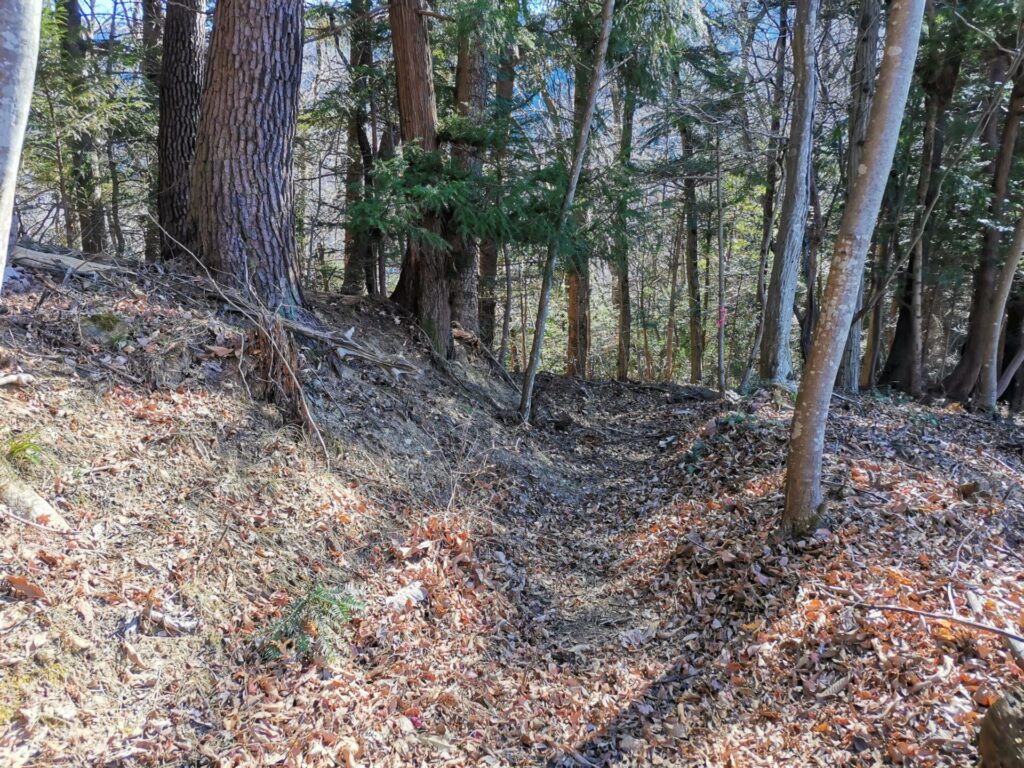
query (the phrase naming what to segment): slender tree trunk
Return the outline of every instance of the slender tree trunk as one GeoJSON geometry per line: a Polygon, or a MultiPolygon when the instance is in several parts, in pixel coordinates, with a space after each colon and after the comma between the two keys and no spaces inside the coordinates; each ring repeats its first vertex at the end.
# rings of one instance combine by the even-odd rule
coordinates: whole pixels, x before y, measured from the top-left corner
{"type": "Polygon", "coordinates": [[[680,263],[685,240],[685,211],[681,211],[678,219],[673,243],[670,267],[670,290],[667,314],[665,349],[665,361],[662,377],[664,381],[669,382],[674,380],[676,335],[676,311],[678,300],[678,276],[680,263]]]}
{"type": "Polygon", "coordinates": [[[604,69],[604,65],[613,19],[615,0],[603,0],[600,31],[582,122],[575,140],[575,146],[565,192],[555,230],[548,243],[533,339],[528,366],[525,372],[519,414],[524,421],[529,421],[532,409],[532,401],[536,375],[540,364],[556,255],[559,241],[569,218],[585,156],[595,107],[604,69]]]}
{"type": "MultiPolygon", "coordinates": [[[[629,268],[629,238],[626,230],[628,225],[627,206],[625,199],[617,200],[613,265],[617,274],[616,288],[618,308],[616,374],[618,380],[627,381],[630,363],[631,329],[632,321],[629,268]]],[[[627,82],[623,96],[621,130],[618,163],[623,173],[627,173],[631,165],[634,117],[637,102],[635,89],[627,82]]]]}
{"type": "Polygon", "coordinates": [[[824,308],[809,359],[804,371],[794,413],[787,465],[785,503],[782,525],[790,534],[802,534],[816,523],[824,504],[820,484],[827,418],[833,387],[852,319],[866,255],[881,205],[899,134],[919,42],[925,0],[901,0],[892,6],[879,78],[877,95],[872,106],[861,165],[838,232],[824,302],[824,308]]]}
{"type": "MultiPolygon", "coordinates": [[[[566,276],[568,330],[565,374],[569,376],[586,378],[590,347],[590,282],[589,255],[585,250],[585,243],[580,242],[568,258],[566,276]]],[[[593,77],[591,66],[580,57],[574,67],[573,106],[573,139],[578,137],[587,118],[588,97],[593,77]]],[[[577,50],[584,54],[595,49],[600,40],[594,36],[594,26],[585,2],[574,10],[572,29],[577,50]]],[[[586,164],[586,148],[583,155],[586,164]]]]}
{"type": "MultiPolygon", "coordinates": [[[[87,253],[100,253],[106,246],[106,223],[97,171],[98,157],[95,137],[87,127],[80,126],[70,142],[72,199],[79,221],[83,251],[87,253]]],[[[87,64],[88,37],[82,22],[79,0],[59,0],[65,16],[65,32],[62,44],[63,59],[72,88],[84,91],[88,77],[87,64]]]]}
{"type": "MultiPolygon", "coordinates": [[[[477,34],[462,33],[459,38],[458,59],[456,74],[456,112],[465,122],[467,128],[479,128],[484,121],[487,89],[487,69],[486,50],[483,39],[477,34]]],[[[465,329],[475,333],[479,331],[479,243],[474,236],[455,232],[453,222],[448,222],[449,228],[448,239],[452,246],[452,255],[455,271],[455,278],[452,283],[452,318],[465,329]]],[[[458,141],[453,148],[453,159],[458,172],[473,180],[482,174],[483,160],[480,150],[470,142],[458,141]]]]}
{"type": "Polygon", "coordinates": [[[191,174],[195,153],[203,85],[204,33],[203,0],[176,0],[168,5],[164,28],[164,43],[160,79],[158,147],[157,212],[161,233],[159,246],[160,256],[165,259],[182,255],[181,245],[194,245],[187,226],[192,184],[191,174]]]}
{"type": "Polygon", "coordinates": [[[292,162],[301,77],[303,38],[303,7],[302,0],[221,0],[216,7],[209,55],[210,75],[203,96],[197,133],[190,214],[199,256],[218,280],[238,291],[263,301],[270,310],[298,314],[303,303],[295,267],[297,255],[292,162]]]}
{"type": "MultiPolygon", "coordinates": [[[[1004,122],[1001,138],[997,138],[994,126],[988,133],[988,143],[997,147],[995,156],[991,165],[992,185],[988,214],[982,234],[978,266],[975,273],[974,291],[966,336],[960,361],[943,383],[946,394],[952,399],[966,401],[974,389],[987,353],[983,344],[984,327],[988,321],[986,317],[996,282],[996,260],[1000,239],[999,226],[1006,197],[1016,142],[1024,106],[1024,68],[1011,74],[1014,84],[1004,122]]],[[[1006,69],[1006,54],[998,53],[993,81],[1001,83],[1006,69]]]]}
{"type": "Polygon", "coordinates": [[[758,310],[757,321],[746,367],[739,386],[739,392],[746,392],[756,362],[759,358],[763,340],[767,302],[767,273],[769,257],[772,251],[772,235],[774,223],[776,191],[782,158],[780,137],[783,105],[785,94],[785,72],[786,46],[789,32],[788,21],[788,9],[786,0],[782,0],[779,11],[779,35],[776,43],[774,80],[773,84],[770,131],[768,150],[768,164],[762,201],[762,226],[757,285],[758,310]]]}
{"type": "Polygon", "coordinates": [[[350,61],[356,72],[352,90],[353,103],[349,109],[347,131],[347,162],[345,180],[346,225],[345,230],[345,261],[342,292],[351,295],[359,295],[365,288],[369,294],[376,286],[376,273],[373,261],[373,239],[366,227],[356,227],[352,211],[369,193],[372,182],[373,148],[366,134],[367,111],[366,102],[369,97],[369,70],[373,63],[372,24],[368,18],[369,0],[353,0],[350,9],[350,61]]]}
{"type": "Polygon", "coordinates": [[[724,397],[726,386],[725,353],[725,330],[727,318],[727,312],[725,304],[725,269],[724,220],[722,182],[721,131],[716,134],[716,182],[717,214],[718,290],[717,345],[718,362],[717,369],[719,394],[724,397]]]}
{"type": "MultiPolygon", "coordinates": [[[[141,70],[147,86],[147,95],[150,103],[160,110],[161,78],[161,32],[163,24],[161,4],[160,0],[141,0],[142,18],[142,45],[141,70]]],[[[159,181],[159,149],[157,162],[149,164],[147,171],[147,216],[144,222],[144,254],[146,262],[153,263],[160,258],[162,248],[161,233],[157,224],[158,219],[159,181]]],[[[114,235],[119,248],[123,250],[122,239],[116,231],[114,235]]],[[[168,6],[169,13],[175,4],[171,2],[168,6]]],[[[116,206],[112,200],[112,208],[116,206]]]]}
{"type": "Polygon", "coordinates": [[[999,391],[999,346],[1004,315],[1024,246],[1024,215],[1019,220],[1015,230],[1014,239],[996,283],[996,289],[989,302],[985,315],[986,322],[980,342],[985,353],[983,365],[980,373],[976,406],[981,410],[994,411],[999,391]]]}
{"type": "MultiPolygon", "coordinates": [[[[698,254],[698,240],[699,236],[696,205],[696,181],[691,175],[684,179],[684,201],[686,212],[686,244],[685,263],[688,297],[688,312],[690,359],[690,382],[698,384],[703,380],[703,364],[704,342],[698,254]]],[[[684,147],[685,156],[692,157],[693,151],[692,143],[687,142],[684,147]]]]}
{"type": "MultiPolygon", "coordinates": [[[[479,291],[480,315],[479,319],[480,337],[484,344],[489,347],[493,346],[496,308],[496,290],[499,243],[494,238],[482,241],[480,248],[480,282],[479,291]]],[[[503,161],[508,138],[506,126],[511,114],[514,89],[514,53],[509,49],[504,54],[499,65],[495,89],[497,104],[497,119],[502,122],[501,137],[494,151],[494,163],[498,180],[494,191],[493,202],[496,207],[501,205],[500,193],[503,161]]],[[[506,263],[506,271],[510,274],[506,263]]]]}
{"type": "MultiPolygon", "coordinates": [[[[881,12],[881,0],[862,0],[858,25],[859,35],[851,75],[851,94],[848,127],[848,145],[846,178],[849,183],[856,178],[861,163],[870,109],[874,93],[881,12]]],[[[848,394],[858,394],[859,377],[862,321],[856,319],[852,322],[836,384],[837,389],[848,394]]],[[[863,280],[858,292],[857,307],[858,312],[863,301],[864,285],[863,280]]]]}
{"type": "Polygon", "coordinates": [[[786,154],[786,179],[778,237],[765,314],[765,327],[761,345],[760,374],[762,380],[774,383],[787,382],[791,375],[790,330],[809,205],[810,179],[812,158],[813,124],[817,78],[814,51],[814,42],[819,0],[797,0],[793,39],[794,73],[794,102],[789,144],[786,154]]]}
{"type": "Polygon", "coordinates": [[[39,44],[42,9],[41,0],[8,0],[0,24],[0,114],[3,118],[0,122],[0,290],[2,286],[8,252],[20,159],[31,102],[39,44]]]}

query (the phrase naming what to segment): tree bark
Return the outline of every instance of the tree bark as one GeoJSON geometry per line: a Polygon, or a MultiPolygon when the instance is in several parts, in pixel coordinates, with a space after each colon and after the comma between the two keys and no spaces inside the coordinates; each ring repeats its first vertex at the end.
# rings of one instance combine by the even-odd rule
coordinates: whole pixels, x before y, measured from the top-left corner
{"type": "MultiPolygon", "coordinates": [[[[874,93],[881,12],[881,0],[862,0],[858,24],[859,33],[851,75],[851,95],[848,125],[848,145],[846,177],[849,182],[856,178],[861,163],[870,109],[874,93]]],[[[859,371],[862,323],[858,318],[853,320],[836,383],[837,389],[848,394],[857,394],[859,390],[859,371]]],[[[863,281],[858,292],[857,308],[859,311],[863,298],[864,286],[863,281]]]]}
{"type": "MultiPolygon", "coordinates": [[[[629,266],[629,238],[627,233],[628,215],[626,199],[620,198],[616,204],[615,240],[614,244],[613,265],[616,272],[616,287],[618,312],[617,329],[616,378],[621,381],[628,380],[630,360],[632,317],[629,266]]],[[[618,163],[623,174],[628,173],[631,164],[632,152],[634,118],[637,102],[635,89],[628,81],[623,88],[621,133],[618,157],[618,163]]]]}
{"type": "Polygon", "coordinates": [[[779,12],[779,31],[775,54],[775,67],[772,96],[770,134],[767,156],[768,164],[762,201],[762,226],[757,285],[758,311],[757,321],[746,367],[739,386],[740,393],[746,391],[763,343],[765,316],[767,305],[767,278],[768,260],[772,250],[772,239],[778,178],[782,158],[780,137],[783,105],[785,94],[785,67],[787,40],[789,34],[787,1],[781,0],[779,12]]]}
{"type": "MultiPolygon", "coordinates": [[[[159,110],[161,106],[161,35],[163,23],[161,4],[160,0],[141,0],[142,22],[142,41],[141,70],[146,83],[149,100],[159,110]]],[[[144,250],[145,260],[151,264],[161,258],[162,246],[162,234],[157,224],[159,220],[159,139],[157,164],[150,164],[147,170],[147,216],[144,223],[144,250]]],[[[111,166],[111,177],[116,176],[116,167],[111,166]]],[[[168,13],[172,10],[175,2],[168,4],[168,13]]],[[[114,232],[115,240],[121,241],[119,233],[114,232]]],[[[119,249],[123,250],[122,242],[118,242],[119,249]]],[[[112,209],[116,205],[112,199],[112,209]]]]}
{"type": "MultiPolygon", "coordinates": [[[[96,139],[88,128],[82,127],[70,140],[72,201],[79,221],[83,251],[87,253],[99,253],[106,248],[106,223],[100,186],[97,171],[98,160],[96,139]]],[[[62,43],[62,56],[72,88],[80,91],[86,89],[88,43],[87,32],[83,25],[79,0],[60,0],[60,7],[65,16],[65,28],[62,43]]]]}
{"type": "Polygon", "coordinates": [[[0,114],[3,118],[0,122],[0,290],[3,283],[10,239],[19,165],[31,103],[39,44],[42,9],[41,0],[10,0],[0,24],[0,114]]]}
{"type": "MultiPolygon", "coordinates": [[[[1001,136],[997,138],[994,127],[988,131],[988,142],[998,148],[990,167],[992,174],[992,190],[989,202],[987,221],[982,233],[978,265],[975,274],[974,289],[966,339],[961,357],[957,365],[943,383],[943,389],[950,398],[966,402],[977,383],[986,354],[982,340],[992,293],[995,289],[996,257],[1000,240],[999,226],[1006,197],[1016,141],[1024,108],[1024,67],[1010,74],[1014,82],[1001,136]]],[[[1001,83],[1006,71],[1007,55],[1000,51],[995,60],[993,81],[1001,83]]]]}
{"type": "Polygon", "coordinates": [[[785,383],[792,375],[790,331],[809,206],[814,112],[817,80],[814,52],[814,42],[819,0],[797,0],[793,37],[794,77],[794,102],[789,144],[786,154],[786,180],[779,229],[766,308],[760,360],[760,377],[764,382],[785,383]]]}
{"type": "Polygon", "coordinates": [[[210,73],[203,96],[197,133],[190,213],[199,257],[218,280],[246,295],[262,300],[270,310],[296,315],[301,311],[302,299],[295,267],[297,255],[292,162],[301,77],[303,38],[303,5],[301,0],[220,0],[215,11],[209,59],[210,73]]]}
{"type": "Polygon", "coordinates": [[[166,259],[182,255],[182,247],[194,245],[188,229],[188,219],[192,182],[191,177],[196,148],[203,84],[204,34],[203,0],[176,0],[168,5],[164,28],[164,45],[161,65],[159,107],[158,146],[157,215],[161,231],[159,246],[160,257],[166,259]]]}
{"type": "MultiPolygon", "coordinates": [[[[426,0],[393,0],[388,6],[397,81],[399,114],[402,140],[408,144],[417,143],[427,155],[437,152],[437,118],[432,59],[429,37],[426,0]]],[[[429,243],[409,238],[398,284],[391,298],[414,314],[436,353],[444,357],[450,356],[452,349],[450,290],[451,259],[444,250],[429,243]]],[[[419,227],[440,236],[442,232],[442,222],[427,214],[419,223],[419,227]]]]}
{"type": "MultiPolygon", "coordinates": [[[[464,32],[459,37],[458,60],[456,74],[456,112],[465,122],[465,130],[480,129],[485,117],[487,82],[487,70],[486,49],[483,39],[476,33],[464,32]]],[[[479,332],[479,274],[480,258],[479,243],[473,235],[450,231],[448,238],[451,244],[455,275],[452,285],[452,318],[465,329],[474,333],[479,332]]],[[[459,173],[472,180],[477,180],[482,173],[483,159],[479,149],[473,142],[457,141],[453,149],[453,162],[459,173]]]]}
{"type": "MultiPolygon", "coordinates": [[[[690,382],[696,384],[702,383],[703,375],[704,340],[698,253],[699,249],[699,236],[696,205],[696,181],[690,174],[683,182],[684,203],[686,211],[686,244],[685,263],[688,297],[688,311],[690,362],[690,382]]],[[[684,148],[685,157],[692,158],[694,150],[692,143],[687,142],[684,148]]]]}
{"type": "Polygon", "coordinates": [[[667,314],[665,346],[665,359],[662,377],[664,381],[669,382],[674,380],[676,335],[676,311],[678,300],[678,276],[680,263],[685,240],[685,210],[680,212],[673,241],[670,269],[670,290],[667,314]]]}
{"type": "Polygon", "coordinates": [[[793,535],[803,534],[816,523],[823,506],[820,479],[824,448],[826,423],[833,387],[851,322],[866,255],[881,205],[899,134],[919,42],[925,0],[898,0],[892,5],[875,100],[872,106],[862,161],[838,232],[819,325],[802,379],[793,419],[787,465],[783,529],[793,535]]]}
{"type": "MultiPolygon", "coordinates": [[[[493,347],[497,300],[496,293],[499,244],[496,239],[488,238],[481,243],[480,250],[479,320],[480,338],[487,347],[493,347]]],[[[501,136],[494,153],[494,163],[498,180],[493,197],[493,204],[498,207],[501,203],[500,193],[502,174],[502,166],[509,133],[505,127],[510,117],[514,90],[514,53],[508,49],[502,57],[499,65],[495,89],[496,101],[496,117],[502,123],[501,136]]]]}
{"type": "Polygon", "coordinates": [[[613,20],[615,0],[603,0],[600,31],[581,125],[576,137],[572,161],[557,224],[548,243],[533,339],[528,365],[525,373],[519,411],[520,418],[528,422],[532,409],[532,401],[536,375],[540,364],[557,248],[571,211],[586,152],[593,115],[603,74],[605,61],[613,20]]]}
{"type": "Polygon", "coordinates": [[[358,295],[365,289],[371,294],[376,286],[376,272],[373,260],[373,237],[364,227],[356,226],[352,216],[353,207],[366,198],[372,184],[373,148],[366,134],[367,111],[366,106],[369,84],[368,70],[373,66],[372,24],[368,18],[369,0],[353,0],[350,9],[350,63],[356,71],[352,85],[352,96],[354,103],[349,110],[347,130],[347,162],[345,178],[346,223],[345,232],[345,262],[342,291],[347,294],[358,295]]]}
{"type": "Polygon", "coordinates": [[[1024,215],[1019,220],[1015,230],[1014,239],[996,283],[996,288],[985,311],[985,325],[979,342],[985,355],[979,379],[976,406],[979,410],[994,411],[999,393],[999,345],[1006,307],[1011,291],[1019,262],[1024,251],[1024,215]]]}

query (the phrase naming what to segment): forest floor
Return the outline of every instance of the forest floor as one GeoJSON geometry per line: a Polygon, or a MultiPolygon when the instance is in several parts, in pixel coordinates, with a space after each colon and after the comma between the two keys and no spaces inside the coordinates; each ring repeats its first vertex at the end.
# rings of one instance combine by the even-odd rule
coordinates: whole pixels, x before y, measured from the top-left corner
{"type": "Polygon", "coordinates": [[[977,721],[1005,685],[1024,676],[999,636],[953,622],[858,606],[887,603],[1024,631],[1024,429],[947,407],[875,397],[836,402],[826,443],[829,511],[821,529],[797,543],[776,541],[790,401],[765,393],[733,402],[708,402],[698,388],[583,382],[545,375],[538,385],[542,424],[528,428],[502,416],[515,393],[467,341],[447,372],[432,364],[419,335],[395,307],[368,299],[316,299],[317,311],[329,327],[348,330],[361,355],[331,362],[324,349],[306,349],[301,378],[320,435],[305,434],[272,406],[254,401],[243,320],[188,278],[148,271],[84,282],[37,274],[0,304],[0,374],[21,370],[36,377],[28,387],[0,386],[0,446],[24,478],[60,511],[72,531],[0,511],[0,765],[119,765],[566,766],[971,765],[977,721]],[[336,587],[357,602],[345,624],[332,623],[336,587]],[[321,613],[294,614],[302,599],[320,596],[321,613]],[[344,638],[331,652],[331,627],[344,638]]]}

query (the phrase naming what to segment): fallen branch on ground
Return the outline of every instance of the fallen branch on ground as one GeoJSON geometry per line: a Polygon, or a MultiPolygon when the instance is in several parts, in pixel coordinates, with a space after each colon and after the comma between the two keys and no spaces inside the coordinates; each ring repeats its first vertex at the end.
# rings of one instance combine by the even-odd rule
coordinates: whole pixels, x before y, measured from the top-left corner
{"type": "Polygon", "coordinates": [[[908,614],[939,621],[946,621],[959,624],[1000,636],[1018,643],[1024,643],[1024,637],[1004,629],[952,615],[931,612],[890,604],[877,604],[847,600],[832,593],[833,597],[850,606],[870,610],[897,612],[908,614]]]}
{"type": "Polygon", "coordinates": [[[0,501],[6,504],[11,510],[10,514],[12,518],[55,533],[68,533],[72,528],[55,509],[33,489],[21,480],[17,473],[6,460],[0,458],[0,501]],[[17,517],[18,513],[27,515],[27,520],[17,517]]]}
{"type": "Polygon", "coordinates": [[[30,385],[34,382],[34,377],[29,374],[19,373],[0,376],[0,386],[18,386],[22,387],[30,385]]]}

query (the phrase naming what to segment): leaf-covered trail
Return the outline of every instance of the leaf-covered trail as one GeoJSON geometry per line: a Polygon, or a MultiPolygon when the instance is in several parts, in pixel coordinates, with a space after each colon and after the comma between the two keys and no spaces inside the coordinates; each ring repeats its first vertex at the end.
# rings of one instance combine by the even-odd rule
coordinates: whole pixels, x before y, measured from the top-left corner
{"type": "MultiPolygon", "coordinates": [[[[1019,425],[989,422],[958,411],[866,398],[836,409],[830,429],[826,472],[831,506],[827,527],[800,543],[774,541],[790,406],[764,395],[732,404],[701,401],[693,390],[541,378],[538,396],[544,424],[530,429],[503,422],[483,401],[431,367],[421,341],[391,306],[366,301],[324,303],[332,327],[356,327],[359,343],[422,371],[399,378],[358,358],[332,370],[309,348],[303,382],[327,438],[330,456],[247,395],[243,331],[190,282],[154,275],[96,286],[50,286],[10,300],[2,368],[35,374],[35,387],[0,390],[3,409],[17,418],[8,435],[30,434],[47,458],[17,465],[24,478],[57,507],[74,530],[62,535],[0,516],[0,564],[6,577],[0,599],[0,762],[13,765],[150,764],[414,766],[709,765],[968,765],[976,721],[1003,685],[1023,675],[999,638],[947,623],[853,607],[856,600],[969,616],[987,624],[1023,630],[1024,446],[1019,425]],[[336,658],[304,659],[289,645],[278,662],[262,657],[260,643],[313,580],[351,590],[361,604],[346,627],[347,645],[336,658]]],[[[497,400],[509,399],[468,347],[452,369],[497,400]]]]}

